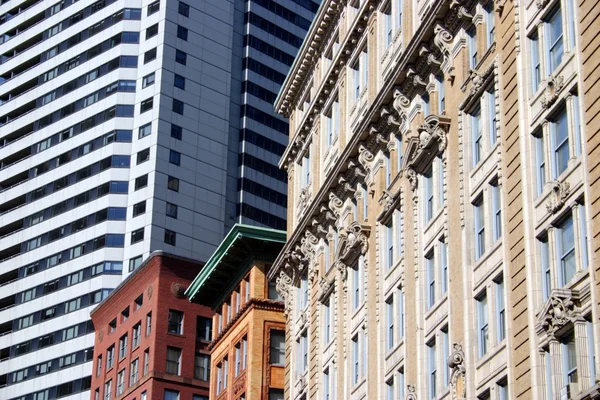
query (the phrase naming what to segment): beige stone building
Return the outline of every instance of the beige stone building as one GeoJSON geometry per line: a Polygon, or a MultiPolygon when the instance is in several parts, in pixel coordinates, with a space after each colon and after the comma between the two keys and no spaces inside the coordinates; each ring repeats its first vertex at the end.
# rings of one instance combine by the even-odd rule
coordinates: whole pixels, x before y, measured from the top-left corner
{"type": "Polygon", "coordinates": [[[324,0],[276,102],[277,111],[290,118],[290,143],[280,163],[289,172],[288,241],[269,273],[287,304],[285,398],[337,400],[380,399],[579,399],[600,397],[599,329],[600,237],[600,131],[599,4],[594,0],[324,0]]]}

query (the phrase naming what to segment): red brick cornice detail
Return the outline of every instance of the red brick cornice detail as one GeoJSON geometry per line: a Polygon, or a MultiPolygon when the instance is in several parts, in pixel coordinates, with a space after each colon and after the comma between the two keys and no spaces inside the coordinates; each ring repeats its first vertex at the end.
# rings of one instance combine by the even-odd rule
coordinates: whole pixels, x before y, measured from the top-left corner
{"type": "Polygon", "coordinates": [[[285,306],[283,301],[268,299],[251,298],[232,318],[231,320],[218,336],[213,339],[208,346],[209,351],[218,344],[218,343],[238,321],[244,317],[246,313],[253,309],[279,312],[283,313],[285,306]]]}

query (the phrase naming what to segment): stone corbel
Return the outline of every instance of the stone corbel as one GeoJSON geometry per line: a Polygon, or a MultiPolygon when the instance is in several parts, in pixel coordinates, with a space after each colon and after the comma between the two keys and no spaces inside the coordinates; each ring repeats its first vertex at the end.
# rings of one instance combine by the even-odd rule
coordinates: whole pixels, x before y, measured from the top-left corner
{"type": "Polygon", "coordinates": [[[453,351],[447,361],[448,365],[451,370],[451,374],[450,381],[452,394],[451,399],[461,400],[466,399],[466,383],[465,378],[466,374],[466,370],[464,358],[465,356],[462,347],[459,343],[453,343],[453,351]]]}
{"type": "Polygon", "coordinates": [[[566,182],[554,181],[552,184],[552,193],[546,204],[546,208],[548,212],[552,214],[556,214],[564,205],[570,193],[570,183],[566,182]]]}
{"type": "Polygon", "coordinates": [[[334,282],[330,281],[326,278],[325,277],[321,277],[319,281],[319,285],[318,300],[323,303],[329,296],[333,291],[334,286],[334,282]]]}
{"type": "Polygon", "coordinates": [[[442,66],[442,70],[447,76],[449,81],[453,82],[455,77],[455,71],[453,63],[453,58],[451,53],[452,45],[454,39],[453,35],[446,30],[439,22],[434,28],[434,32],[435,36],[433,42],[435,46],[439,49],[442,54],[444,60],[442,66]]]}
{"type": "Polygon", "coordinates": [[[284,317],[288,317],[292,308],[291,303],[291,294],[292,278],[282,270],[279,275],[276,279],[276,290],[279,295],[284,301],[285,306],[284,309],[284,317]]]}
{"type": "Polygon", "coordinates": [[[425,117],[425,123],[418,127],[417,131],[417,135],[414,135],[409,139],[407,147],[408,166],[413,169],[418,173],[423,173],[430,165],[434,157],[444,152],[447,146],[447,134],[450,124],[450,118],[445,116],[438,116],[433,114],[425,117]]]}
{"type": "Polygon", "coordinates": [[[329,199],[328,206],[331,211],[332,211],[336,218],[337,219],[339,219],[341,215],[343,207],[343,201],[332,192],[330,192],[329,195],[329,199]]]}
{"type": "Polygon", "coordinates": [[[354,174],[360,178],[364,179],[366,175],[364,170],[358,165],[356,163],[354,160],[349,160],[348,165],[347,165],[349,170],[353,172],[354,174]]]}
{"type": "Polygon", "coordinates": [[[422,79],[416,71],[415,72],[414,66],[409,66],[408,69],[406,76],[408,81],[412,82],[413,86],[417,87],[421,87],[424,89],[427,87],[428,83],[422,79]]]}
{"type": "Polygon", "coordinates": [[[462,20],[465,21],[469,22],[474,20],[474,16],[468,12],[468,11],[465,6],[460,6],[457,13],[457,17],[462,20]]]}
{"type": "Polygon", "coordinates": [[[538,9],[540,10],[546,7],[550,2],[550,0],[536,0],[535,3],[538,9]]]}
{"type": "Polygon", "coordinates": [[[504,10],[504,8],[508,0],[496,0],[495,5],[495,11],[501,15],[504,10]]]}
{"type": "Polygon", "coordinates": [[[362,166],[364,170],[366,175],[369,175],[371,171],[371,167],[372,163],[374,160],[374,155],[362,144],[360,144],[358,150],[359,154],[358,157],[358,161],[362,166]]]}
{"type": "Polygon", "coordinates": [[[555,77],[554,76],[550,76],[547,81],[547,86],[541,99],[541,104],[544,109],[548,109],[551,105],[555,103],[560,93],[564,87],[564,77],[560,75],[555,77]]]}
{"type": "Polygon", "coordinates": [[[399,116],[400,120],[399,119],[400,125],[408,120],[408,116],[410,111],[410,100],[398,89],[400,88],[395,88],[393,94],[394,99],[392,104],[393,108],[399,116]]]}
{"type": "Polygon", "coordinates": [[[441,69],[442,61],[439,60],[429,49],[426,45],[423,45],[419,51],[419,56],[425,58],[427,64],[432,67],[436,69],[441,69]]]}
{"type": "Polygon", "coordinates": [[[400,198],[400,189],[395,192],[391,192],[385,189],[379,203],[384,207],[380,213],[377,218],[377,221],[381,221],[386,219],[396,207],[399,202],[400,198]]]}

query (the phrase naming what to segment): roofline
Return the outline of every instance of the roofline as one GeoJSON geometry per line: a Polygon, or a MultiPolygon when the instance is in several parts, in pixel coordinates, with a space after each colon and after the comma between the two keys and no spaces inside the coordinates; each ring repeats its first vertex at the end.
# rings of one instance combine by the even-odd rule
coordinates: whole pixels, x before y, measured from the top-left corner
{"type": "Polygon", "coordinates": [[[296,74],[296,70],[300,61],[301,56],[309,45],[308,45],[315,33],[317,24],[316,21],[320,21],[325,8],[324,4],[329,2],[329,0],[323,0],[320,4],[308,30],[304,38],[302,45],[296,54],[294,61],[288,72],[287,76],[281,86],[278,94],[273,104],[276,113],[281,114],[279,111],[281,107],[282,97],[284,91],[289,91],[288,87],[292,78],[290,77],[296,74]]]}
{"type": "Polygon", "coordinates": [[[206,263],[200,272],[185,291],[185,294],[191,302],[198,291],[217,268],[223,258],[227,255],[229,251],[235,244],[237,240],[243,237],[266,240],[285,244],[286,240],[286,232],[284,231],[267,228],[236,223],[229,232],[206,263]]]}
{"type": "Polygon", "coordinates": [[[156,250],[151,253],[148,258],[145,259],[140,266],[136,269],[124,280],[115,288],[110,292],[108,296],[99,303],[95,308],[90,311],[90,316],[96,313],[102,306],[119,292],[136,276],[142,271],[151,260],[157,257],[161,256],[167,258],[176,259],[182,261],[199,265],[204,268],[205,263],[199,260],[185,257],[162,251],[163,250],[156,250]]]}

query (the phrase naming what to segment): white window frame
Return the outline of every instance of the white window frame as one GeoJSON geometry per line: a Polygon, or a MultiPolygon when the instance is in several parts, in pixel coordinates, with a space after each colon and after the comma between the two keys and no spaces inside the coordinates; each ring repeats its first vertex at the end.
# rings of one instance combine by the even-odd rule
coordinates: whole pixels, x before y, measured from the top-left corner
{"type": "Polygon", "coordinates": [[[479,358],[484,357],[488,353],[490,349],[489,336],[489,308],[487,292],[485,290],[476,298],[477,312],[477,332],[478,354],[479,358]]]}

